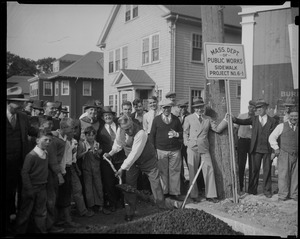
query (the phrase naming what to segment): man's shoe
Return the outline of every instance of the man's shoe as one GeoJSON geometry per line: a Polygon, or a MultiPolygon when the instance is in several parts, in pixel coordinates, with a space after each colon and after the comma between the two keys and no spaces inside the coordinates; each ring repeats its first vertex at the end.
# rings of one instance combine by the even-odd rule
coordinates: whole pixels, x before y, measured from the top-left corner
{"type": "Polygon", "coordinates": [[[60,233],[64,232],[64,229],[62,228],[57,227],[53,226],[48,230],[48,233],[60,233]]]}
{"type": "Polygon", "coordinates": [[[113,206],[111,207],[110,208],[111,213],[112,212],[116,212],[116,208],[117,207],[113,206]]]}
{"type": "Polygon", "coordinates": [[[191,198],[191,199],[194,203],[198,203],[204,201],[200,198],[198,197],[196,198],[191,198]]]}
{"type": "Polygon", "coordinates": [[[218,203],[220,201],[218,199],[214,198],[206,198],[206,202],[207,201],[215,203],[218,203]]]}
{"type": "Polygon", "coordinates": [[[64,227],[71,228],[76,228],[81,226],[81,224],[71,221],[66,221],[64,225],[64,227]]]}
{"type": "Polygon", "coordinates": [[[110,215],[111,213],[111,212],[103,207],[99,207],[99,210],[98,211],[106,215],[110,215]]]}
{"type": "Polygon", "coordinates": [[[133,215],[125,215],[125,221],[129,221],[128,222],[133,220],[133,215]]]}
{"type": "Polygon", "coordinates": [[[180,195],[171,195],[171,197],[170,198],[174,200],[180,201],[184,201],[185,197],[186,196],[180,195]]]}
{"type": "Polygon", "coordinates": [[[288,198],[278,198],[278,202],[283,202],[288,200],[288,198]]]}
{"type": "Polygon", "coordinates": [[[90,210],[86,210],[88,211],[83,215],[81,216],[86,217],[91,217],[95,215],[96,214],[92,211],[90,210]]]}
{"type": "Polygon", "coordinates": [[[272,196],[272,194],[266,194],[264,195],[268,198],[271,198],[272,196]]]}

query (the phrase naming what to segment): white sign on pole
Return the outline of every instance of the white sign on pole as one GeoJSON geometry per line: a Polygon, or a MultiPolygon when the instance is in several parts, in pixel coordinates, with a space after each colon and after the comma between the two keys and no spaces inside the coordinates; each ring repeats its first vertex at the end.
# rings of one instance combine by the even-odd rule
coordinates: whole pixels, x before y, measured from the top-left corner
{"type": "Polygon", "coordinates": [[[212,43],[204,42],[204,57],[206,77],[208,79],[242,79],[246,78],[246,72],[244,56],[244,50],[243,45],[239,44],[216,43],[212,43]]]}

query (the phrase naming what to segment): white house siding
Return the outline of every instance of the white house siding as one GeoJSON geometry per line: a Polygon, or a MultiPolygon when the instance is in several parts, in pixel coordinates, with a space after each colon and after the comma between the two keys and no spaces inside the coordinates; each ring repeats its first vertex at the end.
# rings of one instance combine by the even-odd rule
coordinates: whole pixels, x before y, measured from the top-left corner
{"type": "Polygon", "coordinates": [[[183,99],[188,99],[190,92],[190,88],[200,88],[204,89],[205,79],[204,63],[191,63],[191,55],[192,33],[202,34],[200,27],[192,26],[180,23],[176,23],[176,55],[175,57],[176,61],[175,67],[176,69],[175,73],[176,77],[175,84],[175,90],[176,94],[178,100],[183,99]]]}
{"type": "MultiPolygon", "coordinates": [[[[176,76],[175,90],[177,94],[177,99],[188,99],[190,92],[190,88],[199,88],[204,90],[205,84],[205,68],[204,63],[197,63],[191,62],[191,55],[192,33],[197,33],[202,34],[202,31],[200,27],[194,26],[178,23],[176,26],[176,76]]],[[[238,98],[236,94],[237,88],[237,84],[241,83],[238,81],[230,81],[231,102],[231,106],[232,112],[235,115],[239,114],[240,108],[240,98],[238,98]]],[[[225,31],[226,36],[225,38],[225,42],[230,43],[241,44],[241,33],[235,30],[231,31],[225,31]]]]}
{"type": "Polygon", "coordinates": [[[108,105],[109,95],[117,93],[117,90],[113,87],[111,85],[118,73],[112,73],[108,74],[109,55],[109,51],[119,48],[125,45],[128,45],[128,69],[137,69],[144,70],[157,84],[158,88],[164,87],[169,87],[170,77],[170,36],[168,24],[162,16],[164,13],[158,6],[152,5],[139,5],[138,12],[138,17],[125,23],[125,5],[122,5],[120,8],[115,20],[106,39],[106,45],[104,53],[104,105],[108,105]],[[160,62],[144,66],[142,66],[142,38],[143,38],[155,33],[159,33],[159,37],[160,47],[159,46],[160,62]]]}

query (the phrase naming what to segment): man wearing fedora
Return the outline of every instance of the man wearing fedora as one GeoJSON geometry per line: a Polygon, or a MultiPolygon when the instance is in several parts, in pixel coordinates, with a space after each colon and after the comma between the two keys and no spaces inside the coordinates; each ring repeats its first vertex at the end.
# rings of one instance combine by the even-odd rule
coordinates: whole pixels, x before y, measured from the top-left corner
{"type": "Polygon", "coordinates": [[[8,89],[7,90],[7,108],[6,131],[6,179],[5,204],[4,209],[6,213],[6,232],[11,231],[10,216],[16,214],[16,210],[18,210],[20,205],[21,193],[21,171],[26,154],[29,152],[28,135],[32,136],[36,136],[36,130],[30,126],[27,115],[21,112],[25,102],[29,99],[25,99],[22,93],[22,88],[18,87],[13,87],[8,89]],[[15,198],[17,192],[18,192],[17,209],[15,206],[15,198]]]}
{"type": "Polygon", "coordinates": [[[84,105],[85,115],[84,117],[80,118],[81,128],[81,139],[83,139],[84,141],[85,137],[84,130],[89,126],[93,126],[96,131],[98,132],[100,125],[100,123],[98,119],[97,118],[97,112],[99,107],[100,107],[95,100],[90,100],[84,105]]]}
{"type": "MultiPolygon", "coordinates": [[[[252,127],[249,125],[239,125],[235,124],[234,126],[237,132],[238,139],[237,146],[238,159],[239,177],[240,191],[242,192],[244,188],[244,178],[245,168],[247,160],[247,155],[248,157],[249,169],[250,172],[252,168],[250,165],[250,147],[252,131],[252,127]]],[[[255,115],[255,101],[251,100],[250,99],[248,106],[248,112],[246,113],[239,114],[238,117],[240,119],[246,119],[251,117],[255,115]]]]}
{"type": "MultiPolygon", "coordinates": [[[[188,111],[188,104],[189,104],[188,100],[182,100],[178,101],[177,105],[179,108],[180,109],[178,118],[179,118],[180,121],[182,126],[183,126],[186,116],[187,116],[191,113],[189,112],[188,111]]],[[[183,140],[182,139],[181,152],[182,160],[181,173],[181,177],[180,175],[181,181],[181,191],[183,194],[183,188],[184,184],[188,181],[185,179],[184,172],[184,165],[183,160],[185,160],[186,165],[188,165],[187,158],[187,147],[183,144],[183,140]]]]}
{"type": "Polygon", "coordinates": [[[32,104],[33,112],[32,116],[37,116],[44,115],[44,107],[43,109],[44,101],[42,100],[33,100],[33,106],[32,104]]]}
{"type": "Polygon", "coordinates": [[[271,157],[272,149],[268,141],[270,135],[274,129],[276,125],[276,120],[273,118],[267,115],[268,103],[262,99],[256,100],[256,109],[257,115],[251,117],[247,119],[240,119],[232,116],[233,123],[241,125],[252,125],[252,133],[250,147],[250,152],[251,156],[249,166],[249,180],[248,193],[256,195],[259,181],[259,177],[261,165],[261,161],[263,160],[263,178],[264,182],[263,187],[263,192],[267,198],[272,197],[271,178],[271,157]]]}
{"type": "Polygon", "coordinates": [[[60,119],[64,118],[68,118],[69,111],[68,111],[67,107],[62,107],[60,116],[59,117],[60,119]]]}
{"type": "Polygon", "coordinates": [[[177,200],[181,199],[180,184],[180,174],[182,162],[181,155],[182,133],[182,126],[179,118],[171,113],[171,109],[174,104],[171,100],[167,99],[163,99],[159,104],[161,106],[163,113],[155,117],[153,121],[149,137],[150,142],[152,143],[157,151],[158,164],[162,186],[164,194],[172,198],[177,200]]]}
{"type": "MultiPolygon", "coordinates": [[[[112,111],[110,106],[104,106],[102,109],[102,118],[105,122],[100,128],[97,135],[96,139],[99,143],[103,151],[103,154],[110,152],[114,143],[119,125],[116,121],[116,116],[115,118],[116,113],[112,111]]],[[[104,199],[106,204],[109,204],[109,209],[113,212],[115,212],[122,198],[122,196],[115,186],[118,182],[118,179],[115,177],[114,172],[109,163],[105,160],[101,159],[100,163],[100,167],[101,173],[104,192],[104,199]]],[[[118,170],[126,157],[123,149],[111,158],[111,161],[115,168],[118,170]]],[[[108,213],[105,210],[104,213],[108,213]]]]}
{"type": "MultiPolygon", "coordinates": [[[[190,186],[196,174],[201,161],[205,162],[204,163],[202,169],[204,179],[206,200],[210,201],[215,203],[219,201],[215,198],[217,198],[217,194],[214,171],[210,154],[209,149],[208,133],[210,129],[211,130],[219,134],[222,131],[210,117],[205,115],[205,104],[202,98],[194,99],[192,106],[195,112],[186,117],[183,127],[183,133],[184,143],[187,147],[188,164],[189,170],[189,174],[190,186]]],[[[201,201],[199,197],[199,191],[197,185],[194,185],[190,195],[191,199],[195,202],[201,201]]]]}
{"type": "Polygon", "coordinates": [[[275,152],[275,156],[278,156],[278,201],[285,201],[290,198],[298,202],[298,107],[291,107],[288,121],[277,125],[273,132],[269,135],[269,142],[271,146],[275,152]],[[280,144],[277,142],[280,136],[280,144]]]}

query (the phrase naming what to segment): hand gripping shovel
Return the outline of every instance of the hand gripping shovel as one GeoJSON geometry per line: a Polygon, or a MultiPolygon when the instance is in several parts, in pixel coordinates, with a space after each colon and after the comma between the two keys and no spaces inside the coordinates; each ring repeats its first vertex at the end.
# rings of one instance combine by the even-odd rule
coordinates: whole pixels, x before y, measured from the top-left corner
{"type": "Polygon", "coordinates": [[[199,167],[197,172],[189,189],[183,203],[181,207],[183,209],[185,206],[187,199],[188,198],[191,191],[196,181],[201,170],[203,166],[204,161],[202,159],[201,162],[200,167],[199,167]]]}
{"type": "MultiPolygon", "coordinates": [[[[117,171],[112,163],[109,159],[104,156],[103,155],[104,160],[105,160],[109,163],[111,167],[115,174],[117,171]]],[[[122,180],[120,176],[118,174],[119,181],[119,185],[123,184],[122,183],[122,180]]]]}

